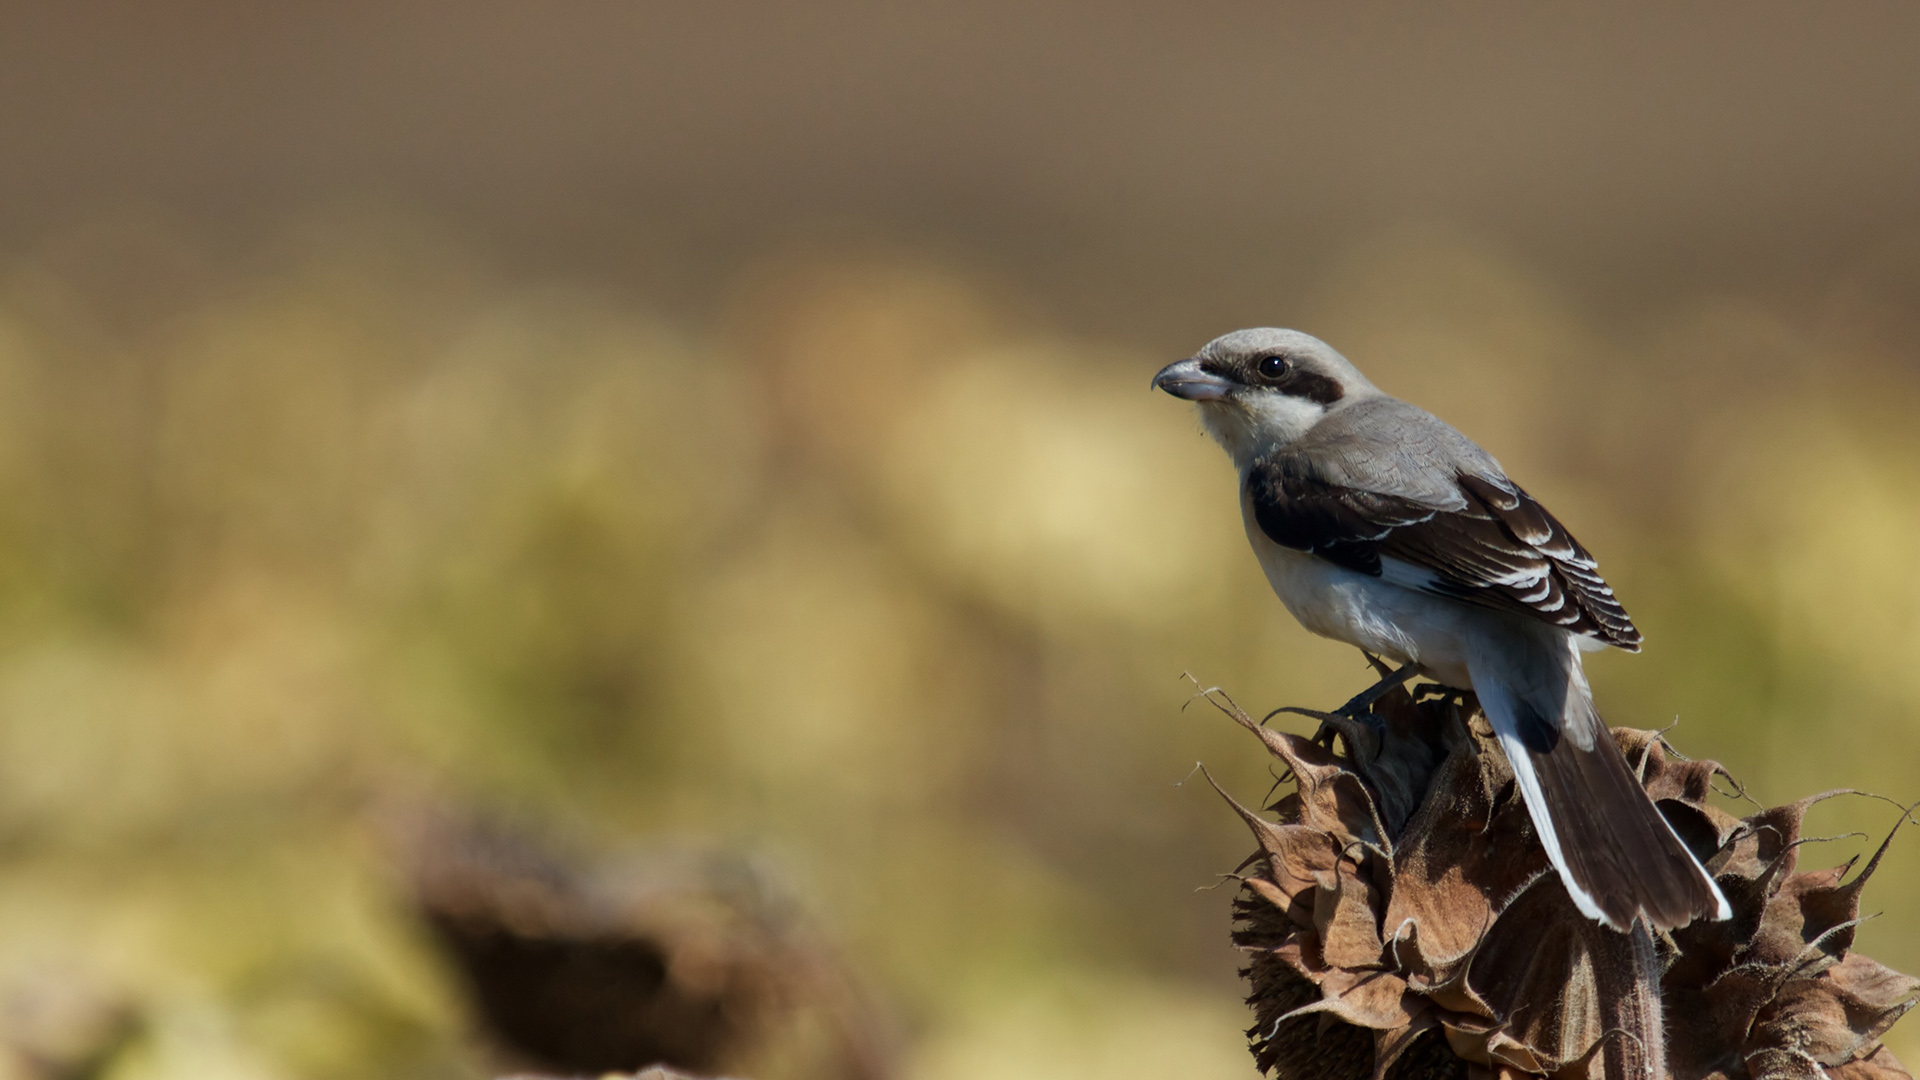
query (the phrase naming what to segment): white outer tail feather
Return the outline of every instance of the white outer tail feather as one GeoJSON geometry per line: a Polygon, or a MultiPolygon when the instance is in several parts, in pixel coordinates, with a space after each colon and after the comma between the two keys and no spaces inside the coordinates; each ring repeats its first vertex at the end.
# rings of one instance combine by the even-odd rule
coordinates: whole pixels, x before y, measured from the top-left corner
{"type": "MultiPolygon", "coordinates": [[[[1503,723],[1496,719],[1494,723],[1496,734],[1512,768],[1516,782],[1534,824],[1536,833],[1568,894],[1582,914],[1597,922],[1607,922],[1605,916],[1590,893],[1575,883],[1560,845],[1557,829],[1553,822],[1527,750],[1514,731],[1511,723],[1503,723]]],[[[1489,709],[1490,719],[1494,711],[1489,709]]],[[[1503,709],[1508,717],[1512,714],[1503,709]]]]}
{"type": "MultiPolygon", "coordinates": [[[[1561,847],[1556,826],[1551,816],[1528,750],[1519,737],[1512,691],[1505,683],[1479,677],[1476,681],[1476,693],[1508,759],[1539,839],[1568,894],[1582,914],[1595,921],[1605,923],[1607,919],[1590,893],[1575,882],[1561,847]]],[[[1731,905],[1716,882],[1701,866],[1700,871],[1712,890],[1717,905],[1713,920],[1725,920],[1731,916],[1731,905]]],[[[1678,843],[1680,838],[1661,813],[1660,821],[1678,843]]],[[[1584,692],[1584,678],[1579,681],[1584,692]]]]}

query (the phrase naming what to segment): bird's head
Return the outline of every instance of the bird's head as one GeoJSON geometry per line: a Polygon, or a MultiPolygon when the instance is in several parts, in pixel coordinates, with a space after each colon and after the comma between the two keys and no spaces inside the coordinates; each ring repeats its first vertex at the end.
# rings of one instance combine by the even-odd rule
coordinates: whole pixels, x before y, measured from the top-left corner
{"type": "Polygon", "coordinates": [[[1211,341],[1194,356],[1167,366],[1154,377],[1152,386],[1197,404],[1204,426],[1242,467],[1271,450],[1300,438],[1332,410],[1380,392],[1334,349],[1310,335],[1287,329],[1261,328],[1236,331],[1211,341]]]}

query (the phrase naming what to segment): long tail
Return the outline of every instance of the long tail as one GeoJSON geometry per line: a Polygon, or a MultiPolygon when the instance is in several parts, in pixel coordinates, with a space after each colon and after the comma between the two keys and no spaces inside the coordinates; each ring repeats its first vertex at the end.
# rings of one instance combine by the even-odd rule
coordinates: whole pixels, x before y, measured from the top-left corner
{"type": "Polygon", "coordinates": [[[1625,932],[1637,916],[1656,930],[1675,929],[1699,917],[1726,919],[1731,911],[1726,899],[1645,792],[1599,716],[1573,644],[1562,633],[1549,640],[1508,641],[1471,663],[1476,693],[1506,753],[1541,841],[1573,901],[1585,915],[1625,932]]]}

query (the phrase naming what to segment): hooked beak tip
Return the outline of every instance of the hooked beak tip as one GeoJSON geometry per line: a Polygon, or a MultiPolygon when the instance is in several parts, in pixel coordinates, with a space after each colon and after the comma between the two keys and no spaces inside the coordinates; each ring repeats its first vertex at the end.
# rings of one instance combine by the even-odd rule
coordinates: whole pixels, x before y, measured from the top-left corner
{"type": "Polygon", "coordinates": [[[1229,380],[1204,370],[1197,359],[1189,358],[1166,366],[1151,379],[1150,388],[1162,390],[1176,397],[1197,402],[1218,400],[1227,396],[1235,385],[1229,380]]]}

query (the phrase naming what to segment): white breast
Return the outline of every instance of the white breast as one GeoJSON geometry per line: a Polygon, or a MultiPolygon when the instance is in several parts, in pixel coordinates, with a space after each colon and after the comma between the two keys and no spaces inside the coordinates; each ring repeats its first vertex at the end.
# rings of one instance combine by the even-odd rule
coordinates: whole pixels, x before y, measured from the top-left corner
{"type": "Polygon", "coordinates": [[[1273,590],[1294,617],[1310,632],[1356,646],[1397,663],[1419,662],[1432,677],[1447,685],[1470,689],[1465,647],[1476,622],[1490,614],[1463,604],[1338,566],[1317,556],[1275,544],[1257,525],[1250,502],[1243,498],[1243,515],[1248,537],[1273,590]]]}

